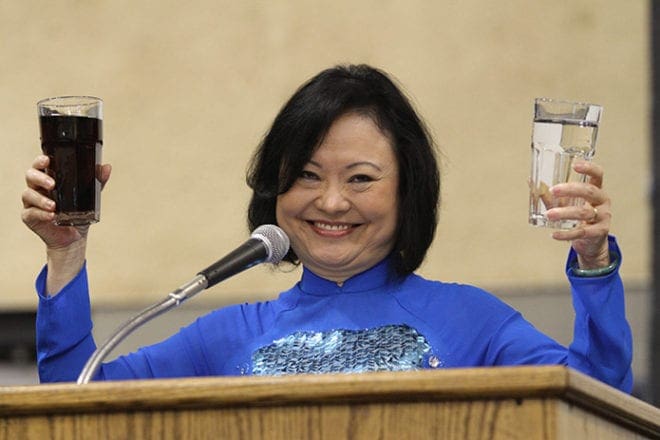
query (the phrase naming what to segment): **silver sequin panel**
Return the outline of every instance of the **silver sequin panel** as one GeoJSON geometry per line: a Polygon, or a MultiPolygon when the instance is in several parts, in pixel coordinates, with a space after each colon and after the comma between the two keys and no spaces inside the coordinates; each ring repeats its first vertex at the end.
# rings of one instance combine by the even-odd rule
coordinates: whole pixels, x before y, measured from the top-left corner
{"type": "Polygon", "coordinates": [[[389,325],[381,327],[363,330],[335,330],[323,332],[297,332],[275,341],[271,344],[254,351],[252,358],[252,374],[257,375],[278,375],[304,373],[352,373],[374,371],[394,371],[413,370],[423,368],[424,357],[431,349],[425,337],[407,325],[389,325]]]}

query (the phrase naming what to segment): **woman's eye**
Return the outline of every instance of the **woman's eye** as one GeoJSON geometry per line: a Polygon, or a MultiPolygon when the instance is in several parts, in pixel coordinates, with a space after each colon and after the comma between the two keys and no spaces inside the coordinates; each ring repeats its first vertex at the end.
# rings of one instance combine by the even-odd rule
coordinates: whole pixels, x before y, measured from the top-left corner
{"type": "Polygon", "coordinates": [[[304,180],[310,180],[308,181],[318,180],[319,178],[317,174],[310,171],[303,170],[300,174],[300,176],[299,177],[304,180]]]}
{"type": "Polygon", "coordinates": [[[349,180],[349,182],[354,183],[366,183],[374,181],[375,179],[370,176],[366,175],[354,175],[356,176],[352,176],[349,180]]]}

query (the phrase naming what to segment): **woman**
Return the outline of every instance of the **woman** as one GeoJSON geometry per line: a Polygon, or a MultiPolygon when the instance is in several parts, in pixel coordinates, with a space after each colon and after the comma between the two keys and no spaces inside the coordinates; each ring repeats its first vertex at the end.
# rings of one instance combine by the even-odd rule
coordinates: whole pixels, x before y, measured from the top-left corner
{"type": "MultiPolygon", "coordinates": [[[[576,316],[574,341],[567,349],[536,330],[520,314],[490,294],[475,287],[427,280],[414,274],[434,238],[439,192],[439,178],[431,138],[405,96],[383,72],[365,65],[332,68],[322,72],[301,87],[283,107],[257,151],[247,178],[253,193],[248,212],[250,228],[266,223],[277,223],[291,238],[291,249],[285,260],[304,266],[301,281],[271,302],[227,307],[210,313],[166,340],[104,365],[96,379],[107,379],[212,375],[314,373],[529,364],[565,364],[628,392],[632,388],[630,330],[624,315],[623,288],[618,272],[620,252],[613,237],[608,237],[610,218],[609,199],[602,187],[603,170],[596,163],[576,163],[575,170],[588,176],[588,183],[558,185],[551,189],[556,197],[583,197],[585,206],[556,208],[547,212],[550,219],[581,219],[582,225],[570,231],[556,231],[553,238],[573,242],[566,269],[573,293],[576,316]]],[[[73,381],[94,349],[84,257],[87,231],[52,226],[54,204],[44,195],[55,183],[39,170],[47,166],[47,158],[39,156],[27,174],[28,189],[23,193],[23,221],[46,242],[48,261],[36,283],[40,299],[37,324],[39,373],[42,381],[73,381]]],[[[100,178],[104,184],[109,179],[110,167],[104,166],[100,178]]]]}

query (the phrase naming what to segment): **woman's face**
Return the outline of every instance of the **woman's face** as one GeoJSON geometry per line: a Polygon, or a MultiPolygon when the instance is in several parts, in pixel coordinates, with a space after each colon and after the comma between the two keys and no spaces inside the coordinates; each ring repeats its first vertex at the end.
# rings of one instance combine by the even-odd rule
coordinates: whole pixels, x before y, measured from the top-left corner
{"type": "Polygon", "coordinates": [[[389,254],[393,246],[397,224],[398,188],[398,165],[390,140],[369,117],[350,113],[336,120],[292,187],[277,199],[276,215],[279,226],[289,235],[293,249],[305,267],[324,278],[340,282],[373,266],[389,254]]]}

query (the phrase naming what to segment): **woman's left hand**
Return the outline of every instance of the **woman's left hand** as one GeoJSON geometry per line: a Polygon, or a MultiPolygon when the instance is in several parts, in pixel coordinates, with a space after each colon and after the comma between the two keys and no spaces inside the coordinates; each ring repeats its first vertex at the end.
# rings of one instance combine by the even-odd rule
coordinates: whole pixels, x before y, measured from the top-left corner
{"type": "Polygon", "coordinates": [[[576,219],[582,221],[575,228],[568,230],[554,231],[553,239],[572,242],[572,246],[578,255],[578,264],[581,269],[594,269],[608,266],[610,263],[608,243],[608,237],[611,219],[611,205],[609,196],[602,188],[604,171],[601,166],[592,162],[580,161],[575,163],[573,167],[576,172],[587,175],[586,183],[579,182],[558,184],[550,188],[553,198],[576,197],[582,198],[585,202],[580,206],[569,206],[549,209],[546,214],[548,219],[553,221],[560,220],[576,219]]]}

